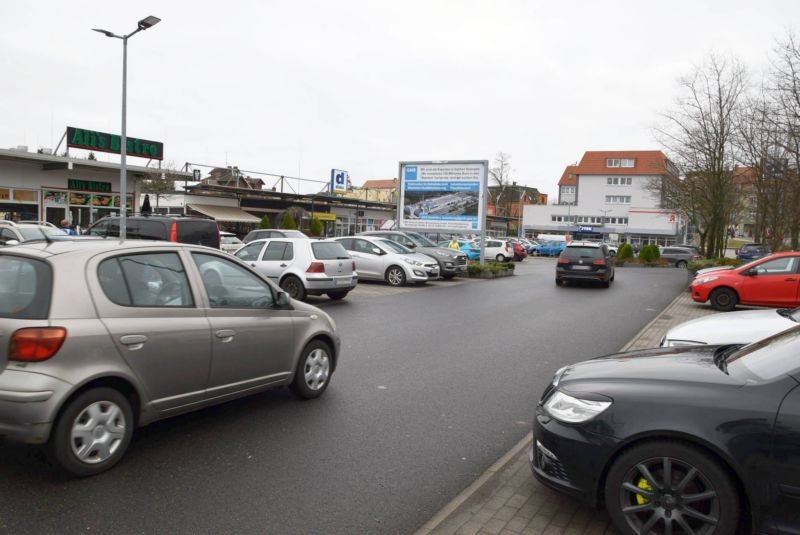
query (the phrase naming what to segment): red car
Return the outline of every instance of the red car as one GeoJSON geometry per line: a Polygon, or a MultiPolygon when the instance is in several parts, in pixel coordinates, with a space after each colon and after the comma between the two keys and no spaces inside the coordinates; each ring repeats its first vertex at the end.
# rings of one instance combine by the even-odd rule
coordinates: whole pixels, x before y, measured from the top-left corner
{"type": "Polygon", "coordinates": [[[699,271],[692,283],[690,289],[693,300],[702,303],[709,301],[712,307],[718,310],[727,311],[733,310],[737,304],[778,307],[796,307],[800,305],[800,252],[785,252],[771,255],[733,269],[724,268],[699,271]]]}
{"type": "Polygon", "coordinates": [[[513,261],[520,261],[524,260],[527,256],[527,252],[524,246],[520,242],[516,241],[508,241],[507,244],[509,248],[513,248],[513,261]]]}

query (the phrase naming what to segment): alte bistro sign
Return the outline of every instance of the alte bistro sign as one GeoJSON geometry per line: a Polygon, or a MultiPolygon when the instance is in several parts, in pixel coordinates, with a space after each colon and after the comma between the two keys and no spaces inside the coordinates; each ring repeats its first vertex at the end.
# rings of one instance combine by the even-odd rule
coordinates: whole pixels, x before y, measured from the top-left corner
{"type": "MultiPolygon", "coordinates": [[[[117,135],[72,127],[67,127],[67,146],[95,151],[120,154],[121,138],[117,135]]],[[[136,138],[128,137],[126,155],[158,160],[163,160],[163,143],[136,138]]]]}

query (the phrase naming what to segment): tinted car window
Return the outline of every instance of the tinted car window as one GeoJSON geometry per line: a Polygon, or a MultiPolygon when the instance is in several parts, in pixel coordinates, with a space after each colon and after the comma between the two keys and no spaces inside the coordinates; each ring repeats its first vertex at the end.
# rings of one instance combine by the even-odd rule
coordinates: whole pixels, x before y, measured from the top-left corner
{"type": "Polygon", "coordinates": [[[314,257],[319,260],[349,259],[350,257],[340,243],[334,242],[315,242],[311,244],[314,257]]]}
{"type": "Polygon", "coordinates": [[[268,308],[274,305],[274,297],[268,284],[247,270],[231,261],[212,255],[193,252],[192,256],[201,274],[203,282],[211,308],[234,308],[259,309],[268,308]]]}
{"type": "Polygon", "coordinates": [[[263,256],[263,261],[278,261],[284,259],[284,253],[288,242],[278,241],[273,241],[268,244],[263,256]]]}
{"type": "Polygon", "coordinates": [[[783,257],[764,262],[757,267],[756,270],[758,274],[764,274],[768,275],[775,274],[792,274],[796,269],[797,257],[783,257]]]}
{"type": "Polygon", "coordinates": [[[294,257],[294,244],[290,242],[288,242],[284,251],[283,260],[292,260],[294,257]]]}
{"type": "Polygon", "coordinates": [[[348,250],[353,250],[354,245],[353,244],[354,240],[351,238],[344,238],[335,240],[342,244],[343,247],[348,250]]]}
{"type": "MultiPolygon", "coordinates": [[[[155,240],[169,240],[167,226],[164,222],[149,220],[129,220],[127,223],[126,235],[132,239],[155,240]]],[[[117,229],[117,235],[120,233],[117,229]]]]}
{"type": "Polygon", "coordinates": [[[187,243],[207,246],[219,249],[219,231],[215,221],[206,219],[199,219],[197,220],[177,220],[177,227],[178,241],[182,243],[187,243]]]}
{"type": "Polygon", "coordinates": [[[18,232],[20,233],[24,240],[40,240],[44,238],[44,234],[42,230],[38,227],[28,226],[30,227],[23,227],[18,227],[18,232]]]}
{"type": "Polygon", "coordinates": [[[104,260],[98,268],[98,275],[102,289],[108,298],[114,303],[125,306],[146,307],[190,307],[194,305],[186,273],[177,253],[154,253],[148,254],[126,255],[104,260]]]}
{"type": "Polygon", "coordinates": [[[88,229],[87,234],[97,236],[106,236],[108,231],[108,220],[104,220],[100,221],[88,229]]]}
{"type": "Polygon", "coordinates": [[[572,260],[577,260],[583,258],[589,258],[598,259],[604,257],[602,248],[598,247],[584,247],[576,246],[574,247],[566,247],[561,254],[561,256],[572,260]]]}
{"type": "Polygon", "coordinates": [[[243,260],[248,261],[257,261],[264,244],[262,241],[257,243],[251,243],[238,250],[235,254],[235,256],[243,260]]]}
{"type": "Polygon", "coordinates": [[[52,283],[52,271],[49,265],[42,261],[15,256],[3,255],[0,259],[0,317],[19,319],[46,319],[48,315],[52,283]]]}
{"type": "Polygon", "coordinates": [[[5,245],[7,241],[12,240],[20,241],[14,232],[7,228],[0,228],[0,244],[5,245]]]}

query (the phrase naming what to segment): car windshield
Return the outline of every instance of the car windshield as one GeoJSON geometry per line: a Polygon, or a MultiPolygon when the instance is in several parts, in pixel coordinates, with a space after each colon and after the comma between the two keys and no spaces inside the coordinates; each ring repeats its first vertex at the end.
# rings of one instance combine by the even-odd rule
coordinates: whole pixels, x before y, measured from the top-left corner
{"type": "Polygon", "coordinates": [[[376,240],[382,247],[396,253],[403,254],[410,254],[414,252],[412,250],[398,243],[388,239],[380,239],[376,240]]]}
{"type": "Polygon", "coordinates": [[[314,256],[318,260],[350,259],[350,256],[341,244],[337,242],[315,242],[311,244],[314,256]]]}
{"type": "MultiPolygon", "coordinates": [[[[42,227],[34,226],[19,226],[17,229],[22,236],[24,240],[38,240],[43,239],[45,235],[42,227]]],[[[64,234],[60,230],[59,233],[64,234]]]]}
{"type": "Polygon", "coordinates": [[[281,232],[283,233],[285,237],[290,238],[309,238],[305,234],[300,231],[296,230],[282,230],[281,232]]]}
{"type": "Polygon", "coordinates": [[[767,381],[796,371],[800,366],[797,356],[800,351],[800,325],[778,334],[748,345],[733,353],[727,360],[728,369],[731,373],[738,368],[762,381],[767,381]]]}
{"type": "Polygon", "coordinates": [[[412,232],[406,232],[407,236],[418,246],[425,247],[436,247],[438,246],[425,237],[420,234],[412,232]]]}
{"type": "Polygon", "coordinates": [[[233,236],[222,236],[221,241],[226,244],[238,244],[243,243],[237,237],[233,236]]]}

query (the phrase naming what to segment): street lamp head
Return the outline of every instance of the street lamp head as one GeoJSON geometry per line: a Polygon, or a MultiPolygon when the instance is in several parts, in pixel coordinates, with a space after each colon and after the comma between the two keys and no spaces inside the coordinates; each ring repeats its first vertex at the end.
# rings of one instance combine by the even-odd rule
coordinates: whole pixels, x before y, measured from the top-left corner
{"type": "Polygon", "coordinates": [[[138,27],[141,31],[149,28],[155,25],[161,21],[161,19],[157,17],[153,16],[148,16],[138,22],[138,27]]]}
{"type": "Polygon", "coordinates": [[[93,29],[93,31],[101,33],[107,36],[108,37],[115,37],[115,36],[112,32],[101,29],[93,29]]]}

